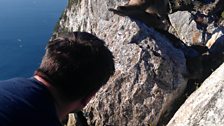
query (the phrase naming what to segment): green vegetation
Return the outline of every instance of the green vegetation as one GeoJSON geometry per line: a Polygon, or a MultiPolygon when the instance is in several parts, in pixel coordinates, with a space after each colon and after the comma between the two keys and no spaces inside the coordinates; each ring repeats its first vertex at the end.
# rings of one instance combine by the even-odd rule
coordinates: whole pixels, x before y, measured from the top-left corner
{"type": "Polygon", "coordinates": [[[221,16],[224,20],[224,10],[221,14],[221,16]]]}
{"type": "Polygon", "coordinates": [[[68,4],[67,8],[71,8],[71,6],[75,4],[78,5],[80,4],[81,0],[68,0],[68,4]]]}
{"type": "Polygon", "coordinates": [[[59,18],[59,19],[56,24],[54,28],[54,32],[60,31],[59,30],[60,26],[60,22],[62,19],[66,19],[67,18],[66,14],[67,10],[63,11],[65,12],[62,12],[60,17],[59,18]]]}

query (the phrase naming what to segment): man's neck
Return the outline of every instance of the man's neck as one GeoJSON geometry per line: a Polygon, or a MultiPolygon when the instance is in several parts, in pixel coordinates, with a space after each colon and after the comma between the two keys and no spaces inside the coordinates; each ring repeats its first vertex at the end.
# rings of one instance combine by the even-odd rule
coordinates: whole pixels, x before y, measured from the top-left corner
{"type": "Polygon", "coordinates": [[[41,77],[37,75],[35,75],[34,78],[40,82],[41,82],[41,84],[45,85],[49,90],[51,87],[51,85],[41,77]]]}
{"type": "Polygon", "coordinates": [[[37,75],[35,75],[34,78],[40,82],[41,82],[41,84],[45,85],[48,89],[55,100],[55,105],[57,112],[58,116],[61,121],[66,117],[68,113],[74,110],[74,108],[78,108],[80,105],[80,103],[78,102],[68,103],[63,100],[63,98],[56,88],[54,87],[49,83],[41,77],[37,75]]]}

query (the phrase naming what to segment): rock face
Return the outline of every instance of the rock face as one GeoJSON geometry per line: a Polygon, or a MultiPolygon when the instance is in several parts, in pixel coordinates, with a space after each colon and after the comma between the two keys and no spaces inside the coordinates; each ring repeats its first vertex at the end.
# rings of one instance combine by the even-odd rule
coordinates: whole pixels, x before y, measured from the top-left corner
{"type": "Polygon", "coordinates": [[[223,79],[224,71],[224,64],[222,64],[201,86],[201,87],[192,94],[180,108],[172,119],[167,126],[196,126],[194,125],[201,126],[222,126],[224,123],[224,107],[223,109],[224,103],[224,77],[223,79]]]}
{"type": "Polygon", "coordinates": [[[169,14],[169,18],[171,23],[175,30],[178,35],[178,39],[179,38],[184,42],[189,45],[202,44],[203,44],[203,31],[197,28],[197,23],[191,18],[193,18],[191,13],[187,11],[179,11],[172,14],[169,14]],[[177,17],[181,17],[182,18],[177,18],[177,17]]]}
{"type": "MultiPolygon", "coordinates": [[[[210,23],[206,22],[203,22],[208,24],[200,24],[201,22],[200,23],[195,21],[196,20],[200,20],[198,19],[194,19],[196,15],[196,14],[194,15],[188,11],[178,11],[174,13],[168,15],[175,34],[177,34],[176,36],[182,40],[182,41],[188,45],[205,45],[209,47],[210,48],[223,34],[223,26],[215,27],[216,23],[215,25],[214,22],[210,23]],[[177,17],[182,17],[180,18],[177,17]]],[[[202,20],[210,20],[208,19],[200,19],[202,20]]],[[[200,18],[204,18],[202,17],[201,17],[200,18]]],[[[198,18],[200,17],[196,17],[198,18]]]]}
{"type": "MultiPolygon", "coordinates": [[[[186,11],[178,11],[168,15],[172,28],[169,30],[185,43],[188,45],[205,45],[209,47],[210,48],[213,43],[219,38],[221,34],[220,32],[223,32],[223,21],[224,21],[221,15],[224,10],[224,1],[222,0],[194,0],[193,3],[193,10],[189,9],[183,9],[186,11]]],[[[174,0],[177,1],[179,0],[174,0]]]]}
{"type": "Polygon", "coordinates": [[[173,102],[177,98],[182,94],[186,86],[187,80],[182,75],[186,73],[185,58],[183,54],[180,50],[174,48],[166,38],[152,29],[149,28],[142,23],[131,19],[127,17],[122,17],[114,14],[108,11],[108,8],[115,8],[116,5],[124,5],[128,0],[83,0],[79,1],[73,0],[69,0],[70,4],[66,10],[59,23],[59,26],[55,35],[68,31],[87,31],[98,36],[100,38],[106,41],[106,43],[114,55],[116,64],[116,73],[110,80],[96,95],[90,102],[83,111],[88,120],[89,125],[103,126],[104,125],[120,126],[127,125],[131,126],[152,125],[157,125],[160,121],[161,116],[164,116],[164,113],[170,109],[173,102]]]}

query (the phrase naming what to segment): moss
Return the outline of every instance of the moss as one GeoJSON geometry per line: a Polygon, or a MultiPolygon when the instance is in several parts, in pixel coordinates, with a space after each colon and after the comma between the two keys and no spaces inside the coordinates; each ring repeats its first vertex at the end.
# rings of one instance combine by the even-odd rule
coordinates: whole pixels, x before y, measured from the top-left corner
{"type": "Polygon", "coordinates": [[[81,3],[81,0],[68,0],[68,4],[67,8],[71,8],[71,6],[75,4],[78,5],[81,3]]]}
{"type": "Polygon", "coordinates": [[[68,10],[70,10],[72,6],[79,6],[81,2],[81,0],[68,0],[68,2],[67,7],[66,7],[64,12],[63,12],[59,18],[59,19],[56,24],[53,30],[53,35],[59,36],[57,35],[63,34],[70,31],[74,31],[73,30],[66,27],[62,25],[60,25],[61,20],[63,24],[63,22],[68,18],[66,14],[68,10]]]}
{"type": "Polygon", "coordinates": [[[224,10],[221,14],[221,16],[224,20],[224,10]]]}
{"type": "Polygon", "coordinates": [[[60,20],[58,21],[57,22],[55,26],[53,31],[56,32],[57,32],[60,27],[60,20]]]}
{"type": "Polygon", "coordinates": [[[54,28],[54,32],[60,32],[58,33],[63,32],[64,32],[68,31],[68,28],[62,28],[62,26],[60,26],[60,22],[63,18],[63,20],[66,20],[67,16],[67,14],[66,16],[67,10],[72,9],[70,8],[74,5],[78,6],[76,5],[80,5],[81,1],[82,0],[68,0],[68,4],[65,10],[61,15],[54,28]]]}
{"type": "Polygon", "coordinates": [[[63,20],[61,19],[66,20],[67,17],[66,12],[67,14],[67,9],[65,9],[65,10],[62,14],[61,12],[61,16],[60,16],[58,21],[57,21],[53,31],[56,32],[57,32],[61,29],[59,28],[63,26],[60,26],[60,21],[63,20]]]}

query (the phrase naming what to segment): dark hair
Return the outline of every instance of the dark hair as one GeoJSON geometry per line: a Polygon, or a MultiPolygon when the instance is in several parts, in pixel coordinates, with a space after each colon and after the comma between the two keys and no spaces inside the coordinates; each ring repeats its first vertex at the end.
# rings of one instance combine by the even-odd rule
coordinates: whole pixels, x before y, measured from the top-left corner
{"type": "Polygon", "coordinates": [[[72,32],[64,36],[55,38],[48,43],[46,51],[41,64],[39,68],[35,73],[40,76],[46,80],[52,85],[58,89],[68,100],[76,100],[84,97],[96,90],[97,90],[108,81],[109,77],[114,74],[114,63],[113,56],[109,49],[104,45],[104,41],[89,33],[85,32],[72,32]]]}

